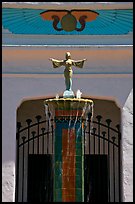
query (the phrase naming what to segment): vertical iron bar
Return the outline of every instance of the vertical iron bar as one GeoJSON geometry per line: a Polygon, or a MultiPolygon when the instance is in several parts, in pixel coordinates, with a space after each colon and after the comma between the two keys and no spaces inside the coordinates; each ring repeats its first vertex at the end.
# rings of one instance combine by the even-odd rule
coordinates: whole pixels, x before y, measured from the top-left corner
{"type": "Polygon", "coordinates": [[[33,139],[33,155],[34,153],[34,137],[36,133],[37,132],[33,131],[31,132],[33,139]]]}
{"type": "MultiPolygon", "coordinates": [[[[86,179],[85,180],[86,172],[85,174],[86,168],[86,164],[85,166],[86,158],[86,151],[85,153],[86,145],[86,137],[85,133],[86,125],[87,117],[86,119],[82,119],[83,127],[82,125],[83,129],[84,143],[84,159],[83,163],[84,173],[84,187],[85,185],[85,181],[86,179]]],[[[85,196],[85,191],[84,193],[84,198],[85,196]]]]}
{"type": "Polygon", "coordinates": [[[49,151],[48,146],[49,148],[49,126],[50,114],[51,116],[50,112],[48,112],[48,116],[47,127],[47,155],[49,151]]]}
{"type": "Polygon", "coordinates": [[[42,154],[44,154],[44,138],[45,128],[41,128],[42,132],[42,154]]]}
{"type": "Polygon", "coordinates": [[[89,134],[89,155],[90,153],[90,130],[91,122],[89,117],[88,121],[89,119],[89,132],[88,130],[89,134]]]}
{"type": "Polygon", "coordinates": [[[37,141],[37,154],[39,154],[39,122],[38,124],[37,128],[38,126],[37,133],[38,136],[37,141]]]}
{"type": "Polygon", "coordinates": [[[28,126],[28,156],[29,154],[29,143],[30,131],[30,123],[33,121],[31,119],[27,119],[26,121],[28,126]]]}
{"type": "Polygon", "coordinates": [[[108,197],[109,201],[107,202],[110,202],[110,123],[113,122],[109,119],[107,119],[106,122],[108,126],[108,197]]]}
{"type": "Polygon", "coordinates": [[[23,203],[24,191],[24,145],[26,144],[24,144],[26,137],[24,136],[22,137],[23,143],[23,155],[22,168],[22,172],[23,170],[22,175],[22,201],[23,203]]]}
{"type": "MultiPolygon", "coordinates": [[[[54,176],[54,170],[53,166],[54,162],[53,164],[53,159],[51,159],[51,170],[52,168],[51,175],[51,189],[53,189],[53,181],[54,179],[53,180],[54,176]]],[[[50,202],[53,201],[53,190],[51,192],[51,198],[50,202]]]]}
{"type": "Polygon", "coordinates": [[[37,144],[37,154],[39,154],[39,122],[41,118],[41,117],[42,116],[38,115],[36,117],[38,123],[37,126],[37,137],[38,135],[37,141],[38,139],[37,144]]]}
{"type": "Polygon", "coordinates": [[[19,186],[19,147],[20,135],[19,131],[21,127],[22,127],[20,122],[17,122],[17,132],[16,136],[17,142],[17,148],[16,163],[16,195],[15,196],[16,202],[18,202],[18,198],[19,186]]]}
{"type": "Polygon", "coordinates": [[[45,136],[45,154],[47,154],[47,140],[48,128],[48,119],[46,122],[46,125],[45,125],[47,128],[45,136]]]}
{"type": "Polygon", "coordinates": [[[99,115],[97,116],[96,117],[98,121],[98,154],[100,154],[100,123],[102,118],[103,117],[99,115]]]}
{"type": "Polygon", "coordinates": [[[102,132],[103,136],[103,154],[105,154],[105,136],[106,132],[104,131],[102,132]]]}
{"type": "Polygon", "coordinates": [[[28,146],[27,151],[27,182],[28,180],[28,165],[29,151],[29,146],[30,132],[30,123],[33,121],[31,119],[27,119],[26,121],[28,126],[28,131],[27,133],[28,135],[27,139],[28,143],[27,141],[28,146]]]}
{"type": "MultiPolygon", "coordinates": [[[[47,123],[48,121],[47,126],[47,130],[48,128],[47,133],[47,157],[49,157],[48,153],[48,149],[49,141],[48,143],[49,139],[49,127],[50,119],[50,115],[51,115],[49,111],[48,113],[48,119],[47,123]]],[[[48,158],[47,161],[47,165],[46,163],[47,167],[47,185],[46,183],[47,187],[47,201],[49,199],[49,195],[48,182],[48,173],[49,175],[48,169],[49,171],[48,164],[48,158]]]]}
{"type": "Polygon", "coordinates": [[[98,154],[100,154],[100,124],[98,124],[98,154]]]}
{"type": "Polygon", "coordinates": [[[48,143],[49,137],[49,119],[48,121],[48,125],[47,138],[47,155],[48,153],[48,145],[49,141],[48,143]]]}
{"type": "Polygon", "coordinates": [[[114,198],[114,203],[115,201],[115,152],[114,147],[115,143],[114,145],[115,139],[115,137],[112,137],[113,143],[113,184],[114,198]]]}
{"type": "MultiPolygon", "coordinates": [[[[48,150],[49,144],[49,129],[50,117],[51,115],[49,111],[48,113],[48,119],[47,123],[48,121],[47,126],[47,130],[48,128],[47,133],[47,157],[49,158],[48,152],[50,151],[48,150]]],[[[49,182],[48,178],[49,180],[48,175],[49,175],[48,170],[49,172],[48,163],[48,158],[47,160],[47,200],[49,200],[49,191],[48,184],[49,186],[48,180],[49,182]]]]}
{"type": "Polygon", "coordinates": [[[94,141],[94,155],[95,153],[95,144],[96,146],[95,142],[95,138],[96,128],[93,128],[94,141]]]}
{"type": "Polygon", "coordinates": [[[89,140],[89,155],[90,153],[90,143],[91,129],[91,119],[92,113],[90,112],[87,114],[88,118],[88,123],[89,125],[88,126],[89,130],[88,128],[89,140]]]}
{"type": "Polygon", "coordinates": [[[53,133],[53,123],[51,127],[52,127],[52,155],[53,153],[53,136],[54,138],[53,133]]]}
{"type": "Polygon", "coordinates": [[[116,127],[118,130],[118,167],[119,181],[119,202],[122,202],[121,195],[121,136],[120,129],[120,125],[116,125],[116,127]]]}
{"type": "MultiPolygon", "coordinates": [[[[84,125],[83,127],[84,127],[83,131],[84,135],[84,154],[85,156],[86,143],[86,134],[85,136],[86,124],[85,126],[86,121],[84,120],[82,121],[84,125]]],[[[87,120],[87,119],[86,118],[86,120],[87,120]]],[[[85,167],[84,166],[84,168],[85,168],[85,167]]]]}

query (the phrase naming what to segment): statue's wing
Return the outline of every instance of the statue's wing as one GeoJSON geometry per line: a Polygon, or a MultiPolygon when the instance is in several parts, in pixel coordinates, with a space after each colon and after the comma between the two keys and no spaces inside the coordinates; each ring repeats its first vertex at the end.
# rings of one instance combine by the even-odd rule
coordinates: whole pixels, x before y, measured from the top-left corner
{"type": "Polygon", "coordinates": [[[73,60],[72,63],[72,65],[78,67],[79,68],[83,68],[84,62],[84,60],[76,60],[78,61],[73,60]]]}
{"type": "Polygon", "coordinates": [[[64,65],[64,61],[62,60],[60,60],[52,59],[53,68],[58,68],[64,65]]]}

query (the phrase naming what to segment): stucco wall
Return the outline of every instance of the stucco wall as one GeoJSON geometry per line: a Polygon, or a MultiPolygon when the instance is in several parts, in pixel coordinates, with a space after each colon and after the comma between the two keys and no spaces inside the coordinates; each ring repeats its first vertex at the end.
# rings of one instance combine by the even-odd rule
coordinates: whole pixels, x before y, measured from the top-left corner
{"type": "Polygon", "coordinates": [[[123,121],[123,136],[122,140],[123,156],[123,189],[124,201],[127,202],[133,202],[133,90],[132,90],[129,95],[123,108],[123,113],[122,117],[123,121]]]}
{"type": "MultiPolygon", "coordinates": [[[[23,99],[37,97],[48,96],[50,92],[54,96],[56,93],[56,88],[52,84],[52,80],[54,84],[58,84],[59,90],[63,91],[64,84],[64,80],[57,79],[46,79],[42,78],[38,80],[37,78],[33,79],[27,78],[9,78],[4,77],[2,83],[2,89],[3,87],[2,96],[2,105],[3,103],[2,110],[2,135],[3,139],[2,140],[2,202],[14,202],[15,184],[15,165],[16,151],[15,153],[16,145],[16,111],[18,106],[19,106],[23,99]]],[[[124,178],[123,182],[124,188],[124,197],[125,201],[132,201],[132,196],[133,192],[132,190],[133,186],[132,181],[132,167],[133,163],[132,158],[132,148],[133,144],[132,139],[132,133],[133,125],[132,116],[133,112],[132,107],[132,93],[131,93],[125,104],[123,108],[123,125],[124,123],[123,132],[123,166],[124,178]]],[[[84,87],[86,80],[83,79],[82,82],[77,80],[75,84],[76,84],[76,88],[79,87],[84,87]]],[[[91,90],[87,90],[87,95],[90,96],[91,94],[91,90]]],[[[121,103],[119,103],[121,107],[125,100],[121,103]]],[[[104,94],[101,90],[99,94],[104,94]]],[[[110,95],[113,93],[111,91],[110,95]]],[[[117,102],[118,98],[116,97],[117,102]]],[[[85,94],[85,90],[83,93],[85,94]]],[[[105,86],[106,82],[104,85],[105,86]]]]}
{"type": "MultiPolygon", "coordinates": [[[[8,67],[10,74],[7,73],[3,74],[2,85],[2,202],[13,202],[15,193],[15,175],[16,143],[16,111],[23,99],[39,97],[41,98],[52,95],[56,95],[58,93],[62,94],[65,88],[63,74],[38,74],[34,74],[33,68],[29,65],[31,64],[35,65],[32,60],[30,64],[28,58],[20,57],[21,62],[17,64],[13,57],[8,60],[9,56],[7,54],[6,49],[4,49],[3,56],[3,71],[5,71],[8,67]],[[19,72],[20,69],[28,71],[28,68],[31,69],[33,73],[30,74],[12,74],[13,68],[16,68],[19,72]],[[20,63],[25,59],[25,67],[20,63]]],[[[132,111],[132,101],[126,102],[126,100],[131,89],[133,84],[132,78],[132,74],[130,72],[130,76],[126,75],[122,76],[122,71],[120,75],[94,74],[96,75],[86,74],[83,75],[79,74],[73,76],[73,90],[76,92],[78,88],[82,91],[83,95],[98,97],[114,98],[122,109],[124,105],[123,114],[123,119],[124,124],[123,133],[124,134],[123,141],[123,146],[124,150],[123,157],[124,165],[123,169],[124,175],[123,185],[124,191],[124,197],[125,201],[132,201],[132,197],[133,193],[132,188],[133,188],[132,179],[132,167],[133,163],[132,158],[132,125],[133,127],[132,118],[132,114],[128,113],[132,111]]],[[[123,57],[118,61],[114,60],[113,66],[109,66],[109,61],[103,60],[103,58],[96,60],[96,56],[95,58],[96,66],[100,68],[101,74],[104,69],[104,66],[108,67],[109,71],[114,69],[118,71],[117,66],[119,64],[119,69],[123,71],[123,57]]],[[[39,73],[42,71],[41,65],[50,69],[49,59],[49,52],[47,56],[44,60],[45,64],[40,63],[39,68],[39,73]]],[[[132,52],[131,50],[128,60],[130,61],[126,65],[128,71],[132,71],[132,52]]],[[[61,57],[63,57],[64,53],[60,52],[62,50],[58,48],[57,53],[61,53],[61,57]]],[[[86,66],[90,65],[89,56],[88,58],[86,66]]],[[[50,54],[53,48],[49,50],[50,54]]],[[[77,48],[75,57],[77,55],[77,48]]],[[[38,69],[38,66],[35,67],[38,69]]],[[[84,71],[88,69],[86,68],[84,71]]]]}

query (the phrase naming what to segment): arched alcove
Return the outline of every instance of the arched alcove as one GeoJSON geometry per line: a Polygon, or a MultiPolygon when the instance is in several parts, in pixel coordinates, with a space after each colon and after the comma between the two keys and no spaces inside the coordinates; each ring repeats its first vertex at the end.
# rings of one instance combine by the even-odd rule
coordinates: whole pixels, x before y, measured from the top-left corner
{"type": "MultiPolygon", "coordinates": [[[[53,201],[53,163],[54,148],[53,143],[55,136],[55,124],[53,118],[46,115],[44,109],[44,102],[45,98],[23,100],[17,110],[17,146],[16,150],[17,154],[16,165],[16,201],[28,202],[37,199],[36,201],[53,201]],[[33,197],[29,195],[34,195],[33,197]]],[[[89,117],[84,119],[85,129],[84,135],[85,140],[84,173],[84,201],[88,202],[99,201],[98,199],[111,202],[120,202],[122,193],[121,176],[122,163],[121,158],[121,130],[120,126],[121,122],[121,111],[117,104],[114,100],[94,97],[86,97],[93,100],[94,106],[93,121],[89,117]]]]}

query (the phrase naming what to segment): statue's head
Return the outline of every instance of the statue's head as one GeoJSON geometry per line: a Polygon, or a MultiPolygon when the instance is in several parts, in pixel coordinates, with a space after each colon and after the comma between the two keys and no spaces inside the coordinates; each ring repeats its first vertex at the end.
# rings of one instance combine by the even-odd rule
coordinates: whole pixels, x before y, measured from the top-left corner
{"type": "Polygon", "coordinates": [[[71,59],[71,55],[70,52],[66,52],[66,59],[71,59]]]}

